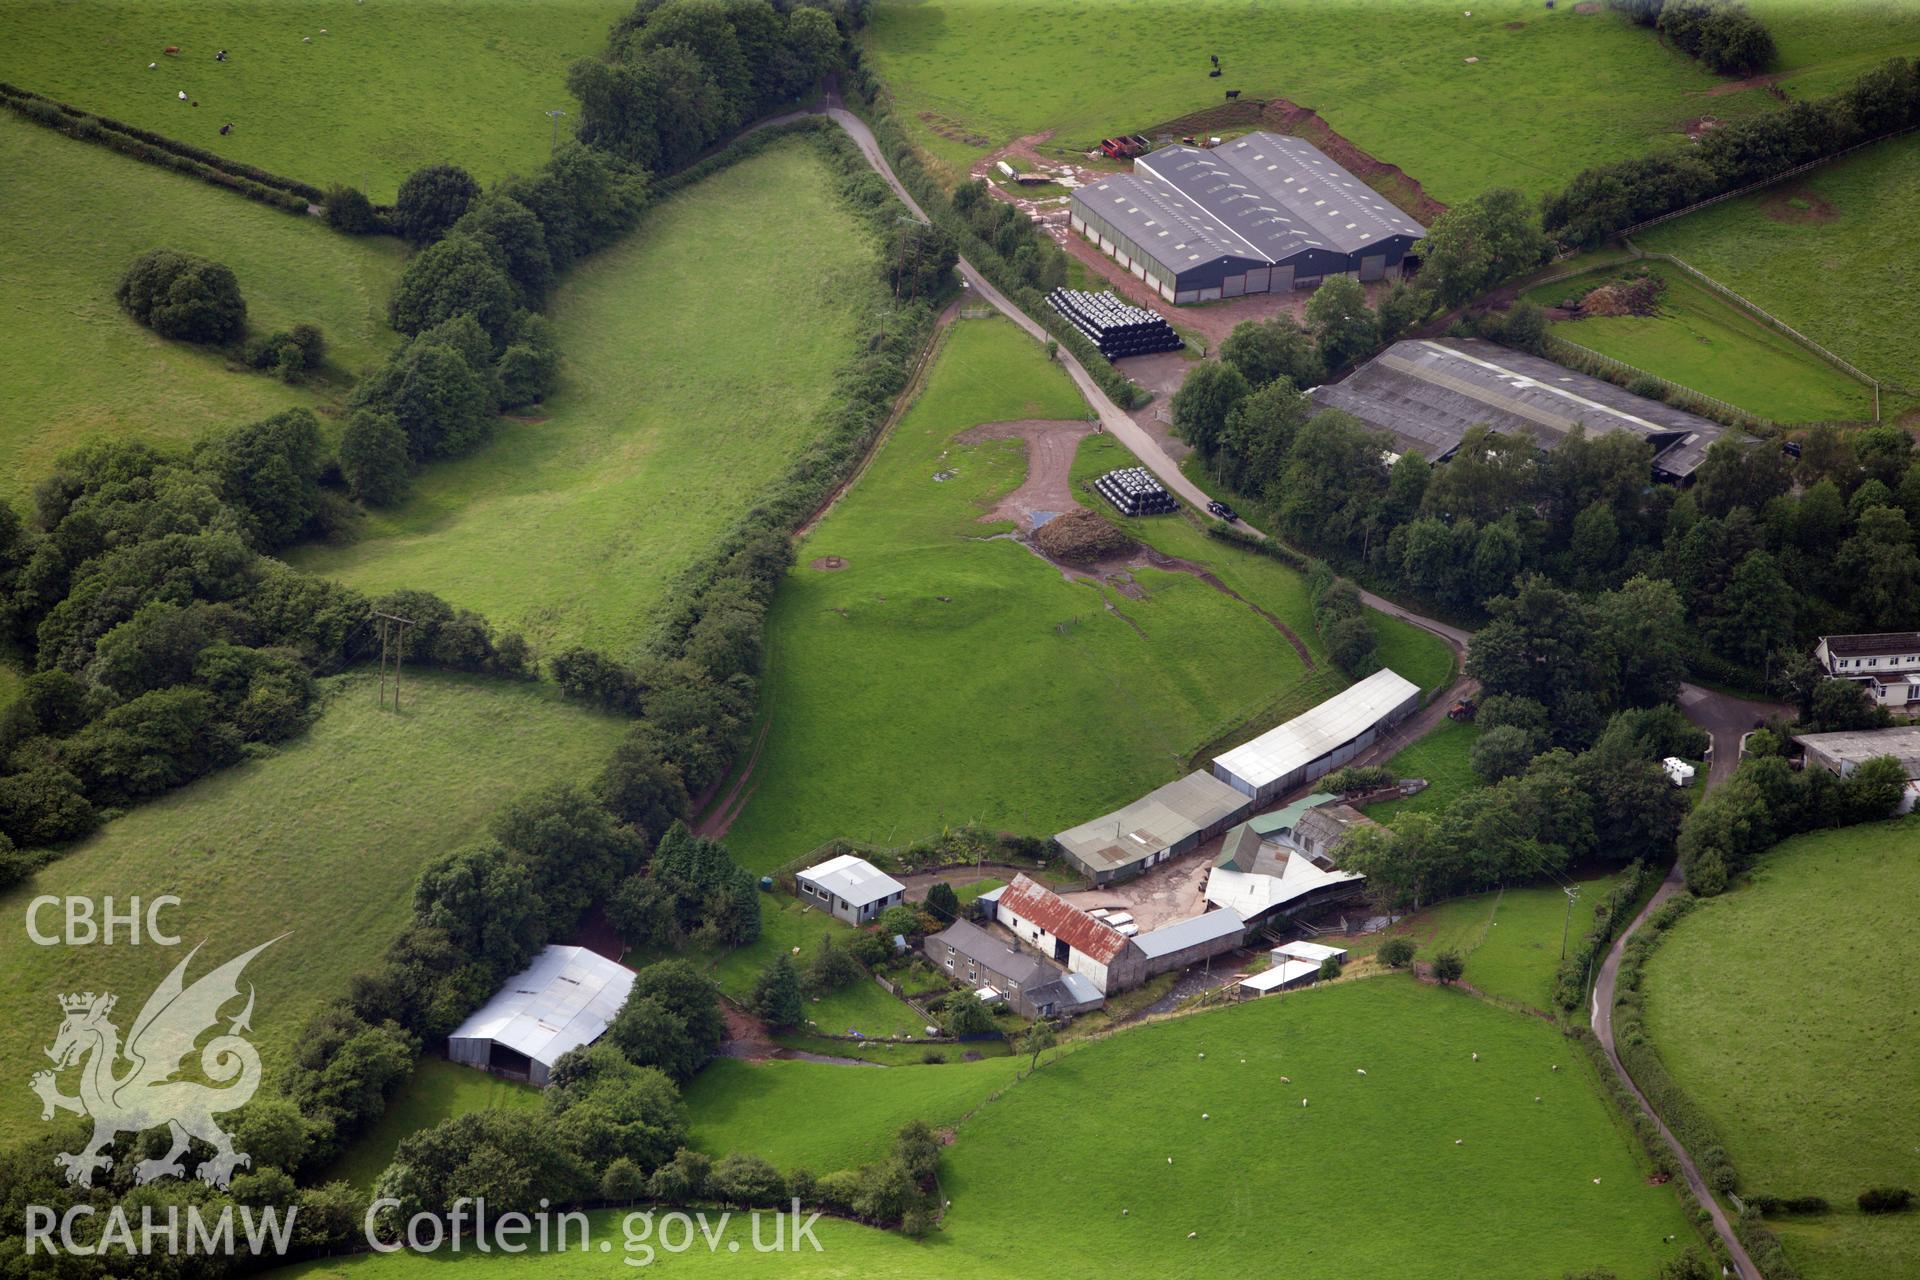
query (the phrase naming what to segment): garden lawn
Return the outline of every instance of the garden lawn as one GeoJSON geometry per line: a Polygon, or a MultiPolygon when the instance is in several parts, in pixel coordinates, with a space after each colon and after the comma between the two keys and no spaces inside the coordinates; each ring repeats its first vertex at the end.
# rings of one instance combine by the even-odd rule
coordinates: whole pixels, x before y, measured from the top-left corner
{"type": "Polygon", "coordinates": [[[722,1058],[703,1069],[684,1092],[695,1147],[717,1157],[736,1151],[761,1155],[784,1171],[804,1166],[818,1175],[885,1159],[900,1128],[917,1119],[940,1129],[953,1126],[991,1094],[1009,1085],[1029,1061],[1018,1056],[883,1069],[792,1060],[752,1063],[722,1058]]]}
{"type": "MultiPolygon", "coordinates": [[[[955,435],[977,424],[1023,418],[1080,419],[1085,406],[1063,372],[1009,322],[963,319],[951,328],[924,391],[848,494],[805,539],[771,610],[764,706],[768,734],[750,783],[753,796],[726,839],[737,860],[758,871],[778,866],[837,836],[897,846],[965,821],[1046,836],[1187,772],[1189,753],[1281,701],[1299,711],[1340,684],[1309,676],[1287,640],[1251,609],[1187,573],[1142,569],[1129,593],[1067,578],[980,516],[1026,474],[1025,448],[1016,439],[957,445],[955,435]],[[831,556],[845,568],[814,568],[831,556]]],[[[1305,596],[1297,575],[1246,554],[1220,576],[1275,612],[1297,613],[1305,596]]]]}
{"type": "Polygon", "coordinates": [[[342,399],[349,376],[378,361],[399,337],[386,327],[385,304],[405,258],[402,244],[390,238],[355,239],[196,181],[0,113],[0,347],[6,394],[0,398],[0,498],[22,497],[52,466],[54,458],[93,437],[110,436],[180,443],[204,431],[252,421],[293,406],[328,404],[342,399]],[[232,268],[248,306],[249,329],[259,335],[306,321],[321,326],[329,346],[326,374],[306,387],[289,387],[270,374],[239,369],[220,351],[162,338],[131,319],[113,299],[118,279],[135,256],[160,246],[211,256],[232,268]]]}
{"type": "Polygon", "coordinates": [[[1800,179],[1666,223],[1635,238],[1643,249],[1672,253],[1882,381],[1903,384],[1907,390],[1882,408],[1890,416],[1901,404],[1920,399],[1920,344],[1914,343],[1911,299],[1920,295],[1920,238],[1911,215],[1915,192],[1920,190],[1920,136],[1910,135],[1805,174],[1800,179]]]}
{"type": "Polygon", "coordinates": [[[276,0],[93,0],[82,6],[57,0],[10,0],[0,56],[0,79],[267,170],[324,187],[337,182],[362,187],[377,201],[390,204],[402,179],[416,167],[439,162],[460,163],[485,183],[513,172],[529,173],[547,158],[553,131],[546,109],[577,110],[564,84],[570,63],[603,50],[612,22],[632,7],[623,0],[543,0],[537,6],[508,0],[276,0]],[[176,98],[183,89],[198,108],[176,98]]]}
{"type": "Polygon", "coordinates": [[[1920,1270],[1920,1235],[1909,1216],[1871,1221],[1854,1214],[1853,1200],[1866,1186],[1916,1184],[1914,1116],[1920,1115],[1920,998],[1908,966],[1912,906],[1920,896],[1920,820],[1906,819],[1796,837],[1766,855],[1747,883],[1707,903],[1669,931],[1642,978],[1647,1027],[1673,1077],[1708,1114],[1747,1191],[1824,1196],[1839,1210],[1830,1221],[1813,1220],[1782,1234],[1808,1280],[1914,1274],[1920,1270]]]}
{"type": "MultiPolygon", "coordinates": [[[[704,1247],[660,1263],[667,1275],[774,1274],[806,1280],[1006,1277],[1028,1272],[1037,1256],[1062,1280],[1236,1274],[1258,1257],[1262,1274],[1321,1280],[1367,1275],[1426,1280],[1466,1276],[1521,1280],[1603,1265],[1623,1275],[1647,1275],[1694,1238],[1670,1187],[1648,1185],[1630,1136],[1599,1096],[1587,1065],[1546,1023],[1400,977],[1347,982],[1132,1029],[1059,1056],[965,1120],[941,1160],[941,1192],[952,1201],[940,1229],[922,1244],[829,1221],[818,1229],[823,1251],[776,1255],[704,1247]],[[1337,1194],[1300,1197],[1302,1171],[1337,1194]]],[[[850,1069],[843,1094],[821,1093],[819,1105],[865,1129],[865,1115],[892,1117],[898,1090],[942,1088],[957,1067],[850,1069]],[[874,1089],[882,1091],[869,1109],[854,1109],[874,1089]]],[[[398,1255],[312,1263],[295,1274],[344,1280],[493,1275],[501,1260],[470,1253],[455,1261],[398,1255]]],[[[566,1280],[610,1274],[596,1244],[592,1252],[512,1261],[513,1273],[566,1280]]],[[[754,1102],[740,1132],[784,1144],[799,1118],[790,1110],[762,1124],[754,1102]]],[[[615,1217],[595,1217],[620,1249],[615,1217]]],[[[727,1239],[746,1239],[746,1224],[736,1220],[727,1239]]]]}
{"type": "Polygon", "coordinates": [[[405,1138],[463,1114],[491,1110],[536,1110],[542,1107],[542,1090],[433,1056],[422,1057],[411,1076],[401,1085],[371,1129],[356,1140],[342,1158],[326,1174],[324,1180],[341,1179],[362,1190],[370,1190],[405,1138]]]}
{"type": "MultiPolygon", "coordinates": [[[[258,944],[287,934],[249,965],[244,978],[259,991],[252,1023],[271,1091],[308,1017],[376,962],[409,918],[412,886],[424,864],[482,838],[505,801],[546,783],[585,780],[599,771],[625,727],[624,721],[564,704],[549,685],[409,672],[405,713],[379,710],[373,677],[362,673],[330,680],[325,712],[306,734],[264,758],[236,765],[128,812],[0,897],[0,914],[16,923],[0,937],[0,1061],[23,1080],[58,1026],[60,992],[108,990],[118,994],[123,1032],[156,986],[193,945],[205,943],[188,980],[258,944]],[[183,902],[161,918],[182,946],[33,946],[20,926],[29,900],[42,895],[151,899],[176,894],[183,902]]],[[[39,1104],[23,1088],[0,1105],[0,1137],[18,1137],[38,1124],[39,1104]]]]}
{"type": "MultiPolygon", "coordinates": [[[[1754,415],[1784,423],[1871,418],[1871,390],[1775,330],[1767,328],[1672,265],[1655,262],[1647,267],[1668,283],[1655,316],[1594,317],[1553,324],[1552,333],[1647,372],[1730,403],[1754,415]]],[[[1610,277],[1603,273],[1539,288],[1526,296],[1548,305],[1597,286],[1610,277]]]]}
{"type": "Polygon", "coordinates": [[[549,309],[565,361],[562,384],[540,420],[503,422],[495,440],[472,457],[427,468],[407,503],[369,519],[357,543],[305,547],[291,559],[372,594],[405,586],[426,589],[525,634],[546,652],[581,643],[630,659],[666,586],[770,485],[817,429],[837,368],[855,352],[857,318],[879,292],[872,236],[836,196],[836,181],[810,143],[798,138],[774,145],[675,196],[649,212],[634,235],[573,269],[549,309]]]}
{"type": "Polygon", "coordinates": [[[1613,11],[1580,14],[1570,2],[1550,11],[1536,0],[1496,0],[1469,10],[1429,0],[1400,0],[1393,4],[1291,0],[1269,6],[1210,0],[1169,5],[1140,0],[1053,4],[1047,0],[881,0],[872,10],[864,46],[915,141],[954,175],[979,155],[1019,137],[1052,129],[1051,144],[1084,152],[1107,134],[1141,131],[1221,102],[1223,88],[1253,99],[1279,96],[1318,110],[1333,128],[1381,161],[1400,166],[1443,203],[1457,203],[1492,185],[1511,185],[1537,196],[1589,166],[1676,143],[1685,123],[1710,111],[1723,118],[1772,106],[1758,90],[1702,101],[1694,95],[1722,81],[1613,11]],[[1226,74],[1210,79],[1209,56],[1219,55],[1226,74]]]}
{"type": "Polygon", "coordinates": [[[1429,732],[1398,752],[1384,763],[1399,778],[1425,778],[1430,785],[1411,797],[1369,804],[1365,810],[1370,818],[1388,825],[1396,815],[1411,812],[1434,812],[1444,808],[1461,795],[1484,785],[1470,764],[1470,754],[1480,732],[1471,721],[1442,720],[1429,732]]]}

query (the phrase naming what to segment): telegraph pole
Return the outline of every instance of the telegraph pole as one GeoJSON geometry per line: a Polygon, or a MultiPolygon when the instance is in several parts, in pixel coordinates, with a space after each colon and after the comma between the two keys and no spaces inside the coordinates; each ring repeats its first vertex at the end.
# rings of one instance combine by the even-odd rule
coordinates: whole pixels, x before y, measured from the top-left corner
{"type": "Polygon", "coordinates": [[[542,112],[552,120],[552,136],[550,144],[550,157],[557,152],[557,129],[560,118],[570,114],[562,109],[552,109],[542,112]]]}
{"type": "Polygon", "coordinates": [[[1561,955],[1562,962],[1565,959],[1570,925],[1571,909],[1579,894],[1579,885],[1569,885],[1564,890],[1567,901],[1566,913],[1563,919],[1563,941],[1561,955]]]}
{"type": "Polygon", "coordinates": [[[393,710],[398,713],[401,703],[401,678],[406,630],[416,624],[412,620],[382,612],[375,612],[374,617],[379,619],[381,644],[380,665],[380,707],[386,708],[386,686],[388,663],[391,656],[393,676],[393,710]]]}

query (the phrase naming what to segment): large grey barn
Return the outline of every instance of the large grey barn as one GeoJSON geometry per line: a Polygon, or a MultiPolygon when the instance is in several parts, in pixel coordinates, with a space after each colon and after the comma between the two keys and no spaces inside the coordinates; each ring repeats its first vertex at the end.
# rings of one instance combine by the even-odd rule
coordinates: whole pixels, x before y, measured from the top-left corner
{"type": "Polygon", "coordinates": [[[1543,359],[1478,339],[1411,339],[1394,343],[1341,382],[1313,389],[1310,396],[1320,407],[1341,410],[1394,437],[1396,452],[1414,452],[1436,462],[1451,458],[1468,429],[1483,424],[1506,436],[1527,435],[1541,448],[1551,450],[1582,426],[1590,435],[1625,431],[1650,441],[1654,449],[1653,472],[1657,479],[1683,483],[1691,479],[1712,444],[1727,430],[1718,423],[1543,359]]]}
{"type": "Polygon", "coordinates": [[[1313,286],[1329,275],[1348,274],[1374,281],[1398,266],[1425,229],[1316,147],[1301,139],[1259,130],[1211,149],[1180,145],[1164,147],[1136,160],[1132,174],[1119,174],[1076,190],[1071,198],[1070,225],[1171,302],[1186,303],[1313,286]]]}

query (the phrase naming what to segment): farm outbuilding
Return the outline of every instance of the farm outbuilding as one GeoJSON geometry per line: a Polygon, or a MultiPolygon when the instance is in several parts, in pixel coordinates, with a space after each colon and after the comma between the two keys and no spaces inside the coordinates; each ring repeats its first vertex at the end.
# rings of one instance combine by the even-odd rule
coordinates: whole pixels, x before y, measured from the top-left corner
{"type": "Polygon", "coordinates": [[[582,947],[550,946],[543,948],[527,969],[508,980],[492,998],[457,1027],[448,1038],[448,1056],[453,1061],[546,1086],[555,1061],[570,1050],[593,1042],[602,1035],[623,1006],[635,981],[634,971],[582,947]]]}
{"type": "Polygon", "coordinates": [[[949,978],[974,987],[991,986],[1003,994],[1012,1010],[1027,1018],[1046,1018],[1072,1015],[1103,1005],[1105,997],[1088,979],[1008,944],[988,931],[965,921],[956,921],[939,933],[926,937],[922,948],[930,961],[949,978]]]}
{"type": "Polygon", "coordinates": [[[1551,450],[1582,428],[1589,435],[1625,433],[1647,440],[1652,445],[1654,478],[1673,483],[1688,483],[1726,427],[1699,415],[1642,396],[1547,360],[1479,339],[1402,339],[1339,382],[1315,388],[1308,394],[1319,407],[1344,411],[1369,426],[1392,435],[1394,453],[1414,453],[1438,463],[1451,458],[1470,429],[1483,424],[1502,436],[1530,438],[1540,449],[1551,450]]]}
{"type": "Polygon", "coordinates": [[[1398,723],[1419,706],[1419,688],[1393,671],[1383,668],[1310,710],[1213,760],[1213,776],[1251,799],[1255,805],[1264,805],[1286,792],[1346,764],[1375,741],[1380,731],[1398,723]]]}
{"type": "Polygon", "coordinates": [[[1208,911],[1139,935],[1132,940],[1146,958],[1146,976],[1150,978],[1158,974],[1184,968],[1238,948],[1246,936],[1246,922],[1231,909],[1208,911]]]}
{"type": "Polygon", "coordinates": [[[1070,203],[1070,226],[1171,302],[1182,304],[1312,287],[1328,276],[1346,274],[1373,281],[1400,267],[1412,245],[1425,236],[1425,229],[1309,141],[1259,130],[1217,147],[1167,146],[1135,160],[1134,170],[1075,190],[1070,203]]]}
{"type": "Polygon", "coordinates": [[[855,926],[869,924],[888,908],[904,901],[904,886],[865,860],[850,854],[843,854],[795,873],[796,890],[802,901],[816,906],[855,926]]]}
{"type": "Polygon", "coordinates": [[[1197,771],[1151,792],[1123,808],[1057,834],[1053,839],[1071,863],[1097,886],[1138,874],[1151,866],[1187,852],[1246,815],[1250,807],[1248,798],[1209,774],[1197,771]]]}
{"type": "Polygon", "coordinates": [[[1132,940],[1021,873],[1002,890],[994,904],[995,920],[1048,958],[1085,977],[1102,993],[1109,994],[1134,988],[1145,980],[1146,957],[1132,940]]]}

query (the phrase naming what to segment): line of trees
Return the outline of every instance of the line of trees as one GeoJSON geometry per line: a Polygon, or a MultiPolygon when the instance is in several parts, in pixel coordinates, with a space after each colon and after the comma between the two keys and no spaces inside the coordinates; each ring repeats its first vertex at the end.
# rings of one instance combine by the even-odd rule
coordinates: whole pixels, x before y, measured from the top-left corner
{"type": "Polygon", "coordinates": [[[1547,196],[1541,205],[1544,230],[1553,240],[1570,247],[1593,247],[1620,230],[1920,122],[1920,60],[1896,58],[1884,62],[1836,94],[1720,125],[1684,149],[1665,148],[1647,155],[1586,169],[1561,191],[1547,196]]]}
{"type": "Polygon", "coordinates": [[[1769,31],[1737,0],[1610,0],[1611,7],[1628,15],[1637,24],[1653,28],[1715,72],[1750,75],[1762,70],[1774,60],[1775,46],[1769,31]]]}

